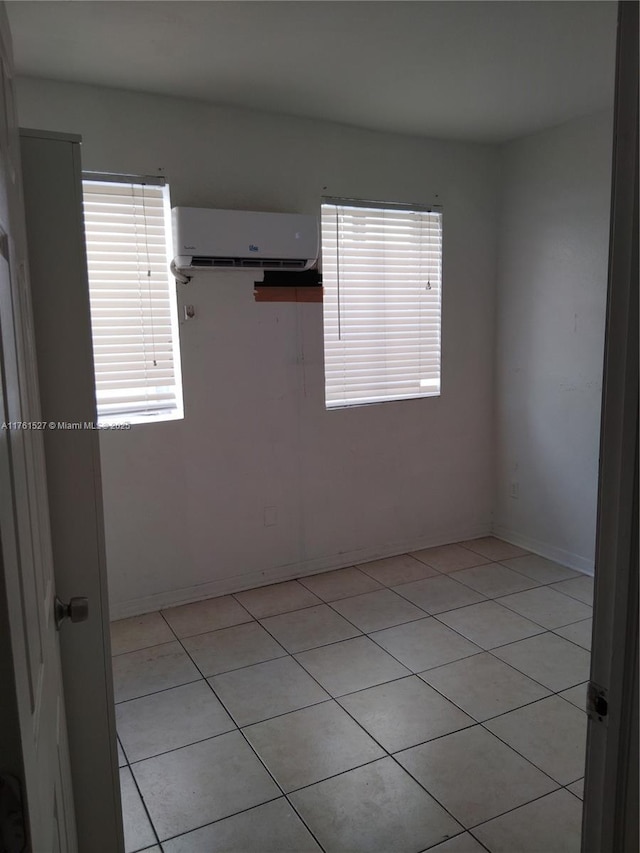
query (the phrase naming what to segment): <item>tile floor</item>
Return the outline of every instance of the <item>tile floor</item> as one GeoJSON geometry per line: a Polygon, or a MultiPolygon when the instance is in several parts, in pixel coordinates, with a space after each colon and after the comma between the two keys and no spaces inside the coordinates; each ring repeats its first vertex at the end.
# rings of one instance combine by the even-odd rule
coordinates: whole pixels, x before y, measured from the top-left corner
{"type": "Polygon", "coordinates": [[[118,621],[112,627],[118,744],[127,853],[143,850],[171,853],[413,853],[475,853],[578,853],[586,724],[583,708],[589,669],[592,581],[583,575],[491,537],[435,548],[118,621]]]}

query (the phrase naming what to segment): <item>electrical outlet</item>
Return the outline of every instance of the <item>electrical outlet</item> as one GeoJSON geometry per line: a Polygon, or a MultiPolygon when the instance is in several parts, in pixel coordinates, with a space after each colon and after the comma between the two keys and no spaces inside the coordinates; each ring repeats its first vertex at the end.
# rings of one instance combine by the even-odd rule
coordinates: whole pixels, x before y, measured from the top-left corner
{"type": "Polygon", "coordinates": [[[513,499],[519,499],[519,482],[513,481],[510,486],[510,497],[513,499]]]}

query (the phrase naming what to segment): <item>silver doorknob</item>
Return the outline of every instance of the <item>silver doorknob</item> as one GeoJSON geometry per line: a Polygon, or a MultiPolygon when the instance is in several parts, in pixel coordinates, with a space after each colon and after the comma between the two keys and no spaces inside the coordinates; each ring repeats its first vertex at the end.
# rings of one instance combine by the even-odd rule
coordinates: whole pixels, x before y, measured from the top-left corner
{"type": "Polygon", "coordinates": [[[61,625],[67,618],[74,623],[86,621],[88,618],[89,607],[88,598],[84,597],[72,597],[67,604],[56,596],[54,604],[54,612],[56,627],[58,631],[61,625]]]}

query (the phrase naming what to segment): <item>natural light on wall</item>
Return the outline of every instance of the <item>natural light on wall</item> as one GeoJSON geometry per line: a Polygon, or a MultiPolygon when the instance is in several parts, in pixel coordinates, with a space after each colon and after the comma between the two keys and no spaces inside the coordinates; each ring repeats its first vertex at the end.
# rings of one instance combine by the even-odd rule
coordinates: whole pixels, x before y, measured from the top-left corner
{"type": "Polygon", "coordinates": [[[129,421],[136,423],[179,418],[183,416],[178,329],[174,281],[168,270],[172,252],[169,192],[162,179],[156,179],[92,176],[83,181],[84,209],[98,416],[98,423],[129,421]]]}
{"type": "Polygon", "coordinates": [[[322,268],[324,291],[324,336],[326,408],[333,408],[440,395],[442,255],[442,211],[326,198],[322,205],[322,268]]]}

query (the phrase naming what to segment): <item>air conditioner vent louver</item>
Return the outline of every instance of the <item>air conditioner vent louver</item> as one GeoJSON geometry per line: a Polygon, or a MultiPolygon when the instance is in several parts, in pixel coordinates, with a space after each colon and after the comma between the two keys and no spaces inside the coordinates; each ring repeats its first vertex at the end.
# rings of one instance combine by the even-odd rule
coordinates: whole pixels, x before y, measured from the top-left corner
{"type": "Polygon", "coordinates": [[[304,269],[308,262],[303,259],[289,259],[285,260],[275,259],[258,259],[234,257],[230,258],[224,257],[224,258],[201,256],[193,256],[190,266],[199,268],[212,267],[219,267],[236,268],[240,267],[253,268],[273,268],[304,269]]]}

